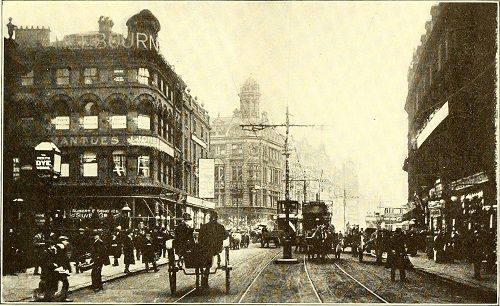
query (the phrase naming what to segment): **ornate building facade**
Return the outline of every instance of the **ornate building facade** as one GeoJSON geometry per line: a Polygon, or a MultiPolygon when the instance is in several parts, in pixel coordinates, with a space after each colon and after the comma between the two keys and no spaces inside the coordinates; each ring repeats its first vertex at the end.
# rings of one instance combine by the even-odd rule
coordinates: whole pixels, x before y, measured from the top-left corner
{"type": "Polygon", "coordinates": [[[236,109],[231,117],[218,117],[213,120],[211,134],[211,154],[215,159],[215,196],[216,208],[222,221],[229,227],[248,227],[275,218],[277,211],[277,202],[283,191],[284,158],[283,154],[284,142],[283,137],[270,128],[259,131],[246,131],[241,128],[240,124],[263,124],[268,123],[266,112],[260,113],[260,94],[259,85],[250,77],[240,88],[240,109],[236,109]]]}
{"type": "Polygon", "coordinates": [[[82,226],[91,215],[104,219],[119,215],[124,207],[131,209],[130,222],[165,226],[174,225],[176,217],[186,211],[193,215],[196,226],[205,221],[215,204],[198,198],[197,181],[198,159],[207,157],[209,149],[209,117],[207,112],[190,93],[185,83],[159,52],[157,41],[160,24],[151,11],[143,10],[127,20],[127,36],[112,31],[113,22],[107,18],[99,18],[99,31],[68,35],[61,41],[50,43],[48,29],[17,28],[15,39],[29,72],[21,76],[19,89],[12,98],[17,110],[10,115],[17,128],[5,132],[16,136],[20,148],[14,153],[12,169],[20,173],[19,184],[26,206],[37,215],[45,213],[55,222],[66,223],[70,226],[82,226]],[[37,184],[34,172],[34,146],[43,141],[52,141],[61,151],[61,175],[51,182],[50,188],[37,184]]]}

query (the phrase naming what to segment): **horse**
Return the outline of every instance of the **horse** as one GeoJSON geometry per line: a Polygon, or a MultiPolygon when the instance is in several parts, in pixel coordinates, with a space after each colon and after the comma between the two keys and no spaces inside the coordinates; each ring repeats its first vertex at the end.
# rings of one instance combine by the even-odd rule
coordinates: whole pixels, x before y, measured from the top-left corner
{"type": "Polygon", "coordinates": [[[241,240],[240,245],[243,249],[244,246],[244,248],[248,248],[250,241],[250,237],[248,233],[244,233],[242,234],[241,235],[241,240]]]}
{"type": "Polygon", "coordinates": [[[234,250],[240,248],[241,238],[242,238],[240,233],[234,232],[236,233],[232,233],[230,237],[230,248],[234,250]]]}

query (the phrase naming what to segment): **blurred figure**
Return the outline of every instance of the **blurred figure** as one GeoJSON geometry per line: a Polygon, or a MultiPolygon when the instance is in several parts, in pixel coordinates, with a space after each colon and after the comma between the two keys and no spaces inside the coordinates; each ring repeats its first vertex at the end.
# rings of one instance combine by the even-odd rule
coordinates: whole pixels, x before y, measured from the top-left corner
{"type": "Polygon", "coordinates": [[[133,231],[127,230],[125,235],[123,237],[123,246],[124,260],[125,268],[124,273],[130,273],[129,266],[135,264],[134,253],[134,249],[133,236],[132,232],[133,231]]]}
{"type": "Polygon", "coordinates": [[[100,232],[94,229],[94,240],[92,244],[92,250],[91,254],[93,263],[91,272],[92,284],[93,289],[95,292],[103,290],[102,275],[102,269],[103,265],[110,265],[109,257],[106,251],[105,245],[103,241],[100,236],[100,232]]]}
{"type": "Polygon", "coordinates": [[[156,264],[155,251],[156,249],[151,237],[151,233],[146,233],[144,241],[143,252],[143,258],[142,260],[145,265],[146,269],[146,272],[149,272],[149,263],[152,263],[153,268],[155,273],[159,271],[156,264]]]}
{"type": "MultiPolygon", "coordinates": [[[[222,251],[223,247],[223,241],[227,238],[227,234],[225,229],[223,225],[217,222],[218,218],[218,215],[215,211],[210,214],[210,219],[208,223],[201,225],[199,239],[199,243],[202,253],[210,258],[207,262],[205,267],[202,272],[202,276],[201,285],[203,289],[208,289],[208,279],[213,256],[217,255],[222,251]]],[[[218,265],[220,264],[218,261],[218,265]]]]}
{"type": "Polygon", "coordinates": [[[191,216],[187,213],[183,213],[182,219],[179,224],[175,228],[175,235],[174,246],[176,253],[181,256],[185,256],[187,250],[192,250],[195,244],[193,234],[193,228],[186,223],[192,221],[191,216]]]}
{"type": "Polygon", "coordinates": [[[395,281],[395,277],[396,269],[399,269],[400,280],[404,282],[406,278],[405,271],[405,263],[406,249],[404,241],[404,237],[401,229],[399,227],[391,239],[390,250],[391,255],[389,260],[389,253],[388,256],[388,261],[390,261],[391,273],[391,281],[395,281]]]}

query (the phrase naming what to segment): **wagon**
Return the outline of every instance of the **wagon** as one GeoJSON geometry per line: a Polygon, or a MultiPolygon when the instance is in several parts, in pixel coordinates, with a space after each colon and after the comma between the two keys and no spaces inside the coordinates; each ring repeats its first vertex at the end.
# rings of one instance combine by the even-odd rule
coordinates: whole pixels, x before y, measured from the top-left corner
{"type": "Polygon", "coordinates": [[[171,239],[166,242],[168,257],[168,266],[169,281],[171,294],[176,294],[176,288],[177,272],[181,271],[186,275],[196,275],[195,282],[196,289],[200,289],[203,268],[210,266],[209,274],[215,274],[219,270],[225,271],[225,293],[228,294],[230,289],[230,272],[233,268],[229,263],[229,239],[224,240],[223,249],[221,252],[224,252],[224,264],[221,263],[221,255],[220,253],[215,256],[213,257],[204,253],[197,247],[187,251],[182,257],[175,253],[174,243],[174,239],[171,239]],[[214,264],[214,257],[218,258],[214,264]]]}

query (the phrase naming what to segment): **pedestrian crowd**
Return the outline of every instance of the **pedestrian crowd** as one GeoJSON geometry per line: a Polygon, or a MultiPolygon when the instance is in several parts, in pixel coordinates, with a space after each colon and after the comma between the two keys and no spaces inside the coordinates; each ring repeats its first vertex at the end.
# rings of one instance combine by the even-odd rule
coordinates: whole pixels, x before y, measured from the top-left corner
{"type": "MultiPolygon", "coordinates": [[[[370,231],[356,228],[350,231],[345,237],[345,245],[351,245],[353,256],[358,256],[361,262],[363,258],[363,251],[369,251],[374,250],[378,263],[382,263],[382,253],[387,253],[386,267],[393,269],[412,267],[407,255],[416,256],[418,251],[426,252],[429,258],[438,263],[451,263],[457,260],[467,260],[473,264],[474,278],[480,279],[482,270],[492,273],[496,272],[496,233],[493,229],[487,230],[484,226],[479,226],[474,229],[469,229],[461,232],[454,228],[449,231],[438,230],[434,232],[414,229],[408,230],[397,229],[392,231],[386,229],[370,231]]],[[[401,279],[404,280],[404,270],[401,270],[401,279]]]]}
{"type": "Polygon", "coordinates": [[[167,256],[166,241],[174,236],[165,228],[155,227],[151,228],[147,227],[131,229],[123,229],[119,226],[112,230],[99,228],[80,228],[77,234],[56,234],[49,227],[38,231],[32,238],[31,248],[27,251],[19,252],[17,239],[21,238],[10,228],[3,243],[11,260],[4,262],[4,274],[14,274],[26,271],[29,266],[23,261],[23,257],[27,258],[26,254],[30,255],[35,275],[40,275],[39,287],[34,291],[34,300],[41,301],[67,301],[69,286],[68,276],[72,273],[79,273],[91,270],[92,287],[94,291],[103,290],[102,277],[101,273],[103,266],[108,265],[118,266],[124,264],[124,273],[130,273],[129,267],[142,259],[147,272],[151,269],[157,273],[158,269],[156,262],[159,258],[167,256]],[[119,261],[123,254],[123,262],[119,261]],[[57,290],[61,282],[60,292],[57,290]]]}

